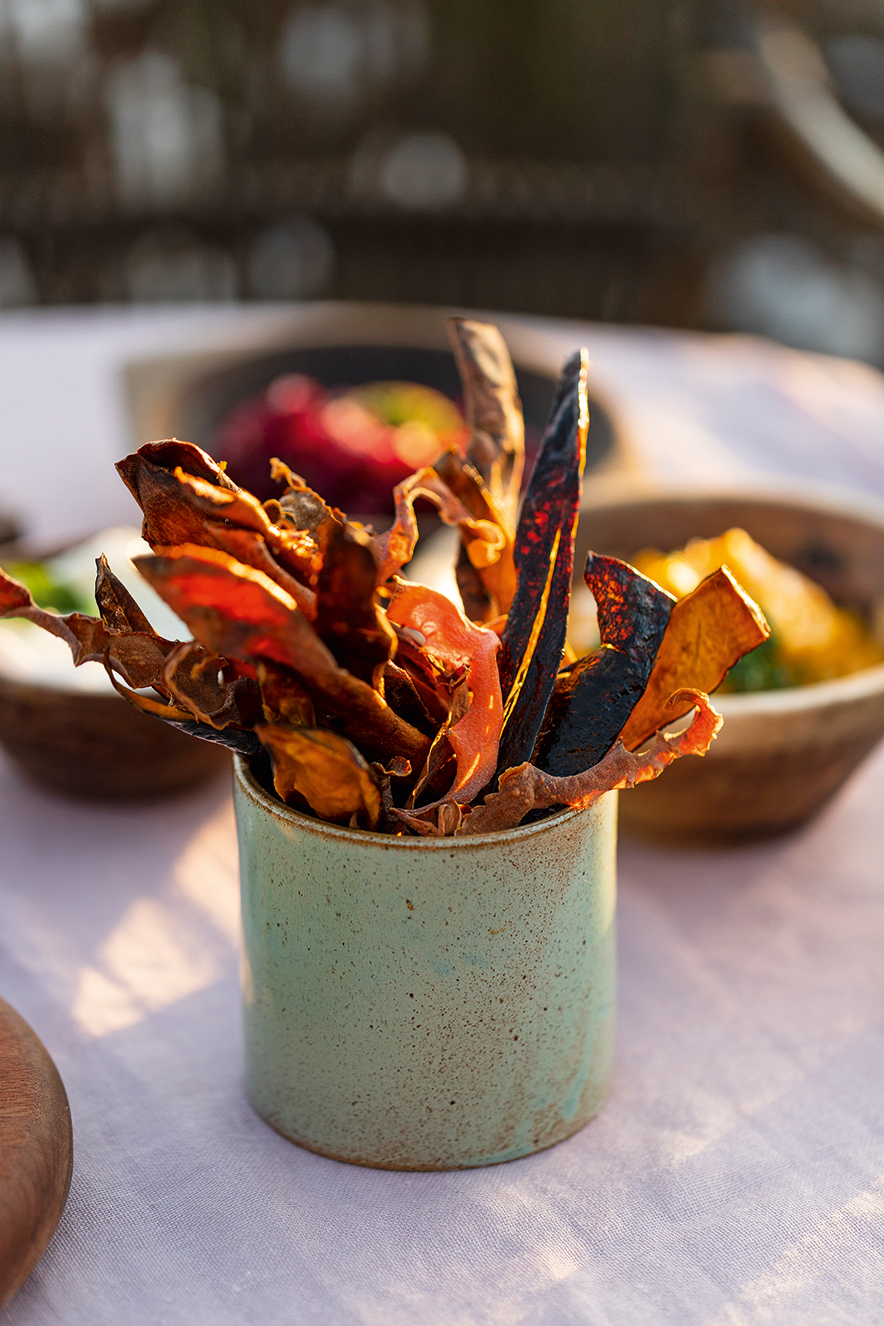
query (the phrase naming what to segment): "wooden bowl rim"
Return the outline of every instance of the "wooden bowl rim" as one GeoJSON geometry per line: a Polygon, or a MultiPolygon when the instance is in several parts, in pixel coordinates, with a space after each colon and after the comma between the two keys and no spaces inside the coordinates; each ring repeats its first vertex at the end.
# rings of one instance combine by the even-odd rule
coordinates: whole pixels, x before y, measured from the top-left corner
{"type": "Polygon", "coordinates": [[[840,517],[876,529],[884,539],[884,499],[845,488],[806,479],[752,480],[744,476],[732,485],[721,481],[687,481],[677,484],[660,482],[635,476],[618,474],[591,476],[581,502],[581,517],[593,510],[714,501],[755,502],[767,506],[790,506],[797,509],[840,517]]]}
{"type": "MultiPolygon", "coordinates": [[[[768,506],[781,506],[843,518],[878,531],[884,546],[884,500],[809,480],[762,482],[741,481],[740,486],[725,486],[721,483],[660,484],[619,476],[601,477],[581,503],[581,517],[595,510],[617,510],[709,501],[755,502],[768,506]]],[[[837,678],[784,689],[714,695],[713,702],[727,720],[733,721],[748,717],[791,715],[826,708],[858,704],[884,693],[884,662],[837,678]]]]}

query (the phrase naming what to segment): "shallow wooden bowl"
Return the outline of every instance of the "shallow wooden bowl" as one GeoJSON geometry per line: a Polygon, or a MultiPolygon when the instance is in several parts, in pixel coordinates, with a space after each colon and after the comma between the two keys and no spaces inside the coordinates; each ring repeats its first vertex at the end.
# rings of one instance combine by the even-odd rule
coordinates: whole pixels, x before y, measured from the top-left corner
{"type": "MultiPolygon", "coordinates": [[[[621,798],[621,827],[628,832],[678,841],[724,841],[773,835],[797,827],[821,809],[884,734],[884,668],[883,664],[835,680],[783,690],[716,696],[715,703],[726,719],[721,733],[704,759],[686,758],[669,767],[659,779],[626,792],[621,798]]],[[[577,565],[581,570],[588,548],[626,558],[648,545],[668,550],[683,546],[691,536],[710,537],[739,525],[777,557],[794,565],[820,583],[836,601],[879,619],[884,601],[884,505],[861,500],[835,499],[819,491],[803,490],[794,494],[705,492],[631,495],[620,493],[595,494],[583,509],[578,534],[577,565]]]]}
{"type": "Polygon", "coordinates": [[[225,749],[173,729],[161,720],[141,713],[116,694],[94,694],[36,685],[0,676],[0,744],[15,763],[36,783],[66,794],[95,800],[124,800],[166,796],[198,783],[229,764],[229,755],[225,749]]]}

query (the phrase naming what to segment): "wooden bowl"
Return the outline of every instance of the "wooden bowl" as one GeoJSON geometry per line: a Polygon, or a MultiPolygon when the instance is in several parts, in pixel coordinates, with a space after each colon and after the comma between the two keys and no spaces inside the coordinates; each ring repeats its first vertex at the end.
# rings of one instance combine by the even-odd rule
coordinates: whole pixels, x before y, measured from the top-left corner
{"type": "MultiPolygon", "coordinates": [[[[834,680],[782,690],[715,696],[715,702],[726,722],[705,759],[685,758],[670,766],[659,779],[624,793],[621,799],[621,828],[637,834],[678,841],[719,842],[774,835],[797,827],[822,808],[884,734],[884,663],[834,680]]],[[[581,568],[588,548],[627,559],[648,545],[667,550],[682,547],[691,536],[711,537],[739,525],[772,553],[818,581],[837,602],[879,621],[884,600],[884,504],[846,497],[836,499],[819,490],[803,489],[791,493],[723,492],[652,493],[596,492],[584,506],[578,531],[577,566],[581,568]]]]}
{"type": "Polygon", "coordinates": [[[127,800],[166,796],[197,784],[230,764],[227,750],[172,728],[161,720],[141,713],[115,693],[97,694],[33,684],[0,676],[0,743],[15,763],[35,782],[68,795],[99,800],[127,800]]]}
{"type": "Polygon", "coordinates": [[[0,1307],[11,1298],[33,1269],[52,1237],[66,1202],[72,1173],[73,1149],[71,1117],[65,1090],[52,1059],[32,1030],[10,1005],[0,998],[0,1307]]]}

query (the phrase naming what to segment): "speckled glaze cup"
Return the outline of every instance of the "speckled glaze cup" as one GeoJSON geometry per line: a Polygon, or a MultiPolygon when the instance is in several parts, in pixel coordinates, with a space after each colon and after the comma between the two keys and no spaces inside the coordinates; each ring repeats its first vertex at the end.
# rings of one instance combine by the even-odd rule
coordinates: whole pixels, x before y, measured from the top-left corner
{"type": "Polygon", "coordinates": [[[236,761],[234,782],[241,861],[247,1089],[256,1111],[281,1134],[312,1150],[348,1162],[393,1169],[434,1170],[497,1164],[547,1147],[575,1133],[599,1111],[607,1092],[613,1062],[617,793],[609,793],[587,810],[562,812],[537,823],[503,833],[456,839],[402,838],[332,826],[289,809],[262,789],[243,761],[236,761]]]}

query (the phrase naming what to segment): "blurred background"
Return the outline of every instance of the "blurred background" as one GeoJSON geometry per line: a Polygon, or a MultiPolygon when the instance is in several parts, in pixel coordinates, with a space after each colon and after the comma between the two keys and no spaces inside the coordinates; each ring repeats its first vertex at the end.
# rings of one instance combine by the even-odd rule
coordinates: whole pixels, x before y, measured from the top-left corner
{"type": "Polygon", "coordinates": [[[763,332],[788,343],[884,363],[884,16],[883,0],[799,0],[778,4],[731,0],[227,0],[0,0],[0,307],[116,302],[330,298],[435,303],[632,323],[763,332]]]}

